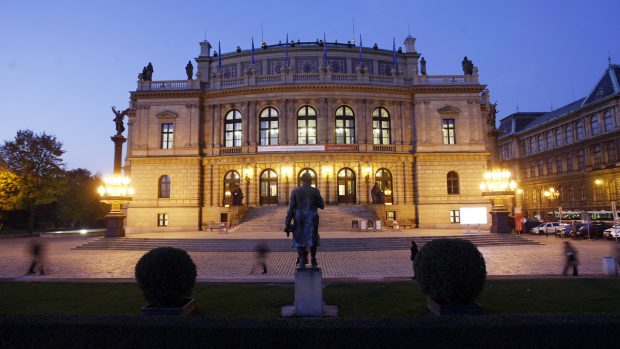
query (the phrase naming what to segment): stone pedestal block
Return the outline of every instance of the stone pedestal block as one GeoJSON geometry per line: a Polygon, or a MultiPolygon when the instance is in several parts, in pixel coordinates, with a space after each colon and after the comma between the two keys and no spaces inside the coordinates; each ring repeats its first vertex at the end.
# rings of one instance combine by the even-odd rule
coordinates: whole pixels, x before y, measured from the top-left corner
{"type": "Polygon", "coordinates": [[[105,237],[125,237],[124,221],[125,217],[122,213],[111,213],[106,216],[107,223],[106,228],[105,237]]]}
{"type": "Polygon", "coordinates": [[[324,304],[322,296],[322,272],[320,268],[308,268],[306,269],[297,269],[295,276],[295,298],[294,305],[283,306],[281,310],[282,316],[287,317],[293,316],[308,317],[337,316],[337,306],[324,304]]]}

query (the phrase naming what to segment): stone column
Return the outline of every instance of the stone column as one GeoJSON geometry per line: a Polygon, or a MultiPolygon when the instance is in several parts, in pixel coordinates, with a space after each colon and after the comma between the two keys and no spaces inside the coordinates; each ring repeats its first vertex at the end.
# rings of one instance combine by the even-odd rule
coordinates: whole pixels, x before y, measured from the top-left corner
{"type": "Polygon", "coordinates": [[[402,101],[398,101],[400,102],[397,102],[398,110],[400,115],[399,116],[400,125],[399,130],[399,141],[401,145],[405,145],[405,139],[404,134],[406,129],[405,122],[405,109],[402,101]]]}
{"type": "Polygon", "coordinates": [[[335,125],[333,113],[332,108],[333,110],[333,100],[326,98],[324,99],[325,107],[323,111],[324,117],[324,134],[321,136],[324,144],[331,144],[335,143],[334,140],[335,125]]]}
{"type": "Polygon", "coordinates": [[[288,107],[290,103],[288,99],[284,99],[284,101],[277,103],[281,106],[280,110],[282,111],[278,121],[279,131],[279,135],[278,144],[289,144],[289,140],[290,138],[288,133],[289,125],[289,119],[291,115],[288,107]]]}
{"type": "Polygon", "coordinates": [[[371,109],[373,108],[376,103],[375,101],[370,101],[364,100],[364,106],[365,124],[365,128],[364,143],[370,145],[374,144],[373,130],[372,113],[371,109]],[[371,106],[368,104],[372,104],[371,106]]]}
{"type": "Polygon", "coordinates": [[[249,120],[249,130],[243,132],[247,132],[246,135],[249,140],[249,145],[257,145],[257,124],[256,105],[256,101],[250,101],[247,108],[248,110],[245,117],[249,120]]]}
{"type": "Polygon", "coordinates": [[[214,147],[218,148],[222,146],[221,136],[223,132],[222,128],[223,130],[222,124],[220,121],[222,117],[221,115],[222,111],[222,106],[220,105],[214,105],[213,108],[214,113],[213,122],[213,129],[214,131],[213,136],[214,142],[214,147]]]}
{"type": "Polygon", "coordinates": [[[296,100],[288,100],[287,107],[286,105],[288,116],[287,122],[288,126],[287,131],[288,144],[297,144],[297,139],[296,135],[297,125],[296,127],[297,118],[296,107],[298,107],[298,104],[296,100]]]}
{"type": "MultiPolygon", "coordinates": [[[[469,122],[466,129],[459,130],[458,126],[455,126],[456,131],[458,134],[456,139],[458,143],[464,144],[463,139],[466,139],[466,144],[477,143],[481,142],[480,133],[480,128],[484,125],[481,125],[481,117],[482,119],[481,111],[479,105],[474,105],[474,102],[471,100],[467,100],[467,111],[469,122]],[[468,137],[464,136],[468,134],[468,137]]],[[[459,117],[455,118],[455,122],[460,119],[462,119],[462,115],[459,115],[459,117]]]]}

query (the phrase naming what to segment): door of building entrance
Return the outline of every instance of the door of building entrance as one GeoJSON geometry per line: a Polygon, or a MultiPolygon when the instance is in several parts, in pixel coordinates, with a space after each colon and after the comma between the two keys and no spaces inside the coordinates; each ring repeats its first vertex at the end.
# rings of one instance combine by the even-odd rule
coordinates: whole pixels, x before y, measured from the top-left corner
{"type": "Polygon", "coordinates": [[[259,201],[260,205],[269,205],[273,204],[277,205],[278,201],[278,194],[277,189],[278,185],[277,181],[278,181],[277,173],[273,170],[268,169],[262,172],[260,176],[260,199],[259,201]]]}
{"type": "Polygon", "coordinates": [[[337,177],[337,202],[340,204],[356,204],[356,182],[355,173],[351,169],[345,168],[339,171],[337,177]]]}

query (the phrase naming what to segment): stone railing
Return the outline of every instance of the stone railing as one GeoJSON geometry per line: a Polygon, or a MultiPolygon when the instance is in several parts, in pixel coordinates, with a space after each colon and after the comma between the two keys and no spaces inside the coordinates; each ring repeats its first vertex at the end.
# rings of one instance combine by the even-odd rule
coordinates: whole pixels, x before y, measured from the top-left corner
{"type": "MultiPolygon", "coordinates": [[[[402,73],[389,76],[385,75],[371,75],[363,73],[352,74],[338,73],[333,73],[329,71],[321,73],[288,73],[273,75],[248,75],[241,77],[226,79],[222,78],[221,74],[213,74],[209,82],[205,83],[204,87],[208,90],[217,90],[255,86],[287,84],[329,83],[340,84],[383,85],[401,87],[433,85],[478,85],[478,75],[444,75],[428,76],[424,75],[416,76],[412,79],[404,79],[402,73]]],[[[200,89],[201,85],[200,80],[168,80],[166,81],[139,81],[137,91],[187,90],[200,89]]]]}
{"type": "Polygon", "coordinates": [[[138,81],[138,91],[147,91],[170,90],[185,90],[200,89],[200,80],[165,80],[163,81],[138,81]]]}
{"type": "Polygon", "coordinates": [[[223,147],[219,149],[220,151],[220,155],[233,154],[241,154],[242,152],[242,148],[240,147],[223,147]]]}
{"type": "Polygon", "coordinates": [[[396,150],[396,146],[394,145],[373,145],[373,151],[376,152],[395,152],[396,150]]]}

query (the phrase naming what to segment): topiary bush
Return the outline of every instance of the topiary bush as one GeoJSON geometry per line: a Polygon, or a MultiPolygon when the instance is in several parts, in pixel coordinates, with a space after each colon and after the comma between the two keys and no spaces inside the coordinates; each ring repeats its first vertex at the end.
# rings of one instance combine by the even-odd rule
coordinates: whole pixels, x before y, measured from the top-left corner
{"type": "Polygon", "coordinates": [[[196,266],[187,252],[183,250],[171,247],[160,247],[152,250],[142,256],[136,265],[135,270],[135,276],[138,284],[146,300],[154,307],[180,307],[184,305],[187,299],[191,297],[197,274],[196,270],[196,266]]]}
{"type": "Polygon", "coordinates": [[[416,278],[424,294],[439,304],[451,306],[471,305],[483,290],[486,274],[485,260],[474,244],[467,240],[442,238],[433,240],[426,244],[416,256],[414,266],[416,278]]]}

